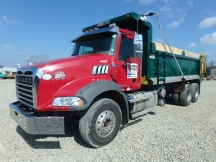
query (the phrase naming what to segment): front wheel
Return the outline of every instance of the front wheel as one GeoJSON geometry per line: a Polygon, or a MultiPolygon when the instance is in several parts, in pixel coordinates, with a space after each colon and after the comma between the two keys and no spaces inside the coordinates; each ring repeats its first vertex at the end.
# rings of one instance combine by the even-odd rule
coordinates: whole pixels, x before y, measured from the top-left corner
{"type": "Polygon", "coordinates": [[[116,136],[119,130],[121,122],[121,111],[119,105],[114,101],[110,99],[106,98],[105,99],[101,99],[96,101],[88,110],[86,113],[80,120],[79,126],[80,134],[83,140],[90,145],[94,147],[100,147],[105,145],[111,142],[116,136]]]}

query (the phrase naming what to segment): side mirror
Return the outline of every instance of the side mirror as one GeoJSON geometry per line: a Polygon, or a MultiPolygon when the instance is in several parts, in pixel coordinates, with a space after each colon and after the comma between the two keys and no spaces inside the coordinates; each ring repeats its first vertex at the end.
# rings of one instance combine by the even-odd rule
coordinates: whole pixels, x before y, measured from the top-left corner
{"type": "Polygon", "coordinates": [[[141,34],[135,34],[134,37],[134,58],[141,58],[143,55],[143,49],[142,51],[143,47],[143,39],[141,34]]]}

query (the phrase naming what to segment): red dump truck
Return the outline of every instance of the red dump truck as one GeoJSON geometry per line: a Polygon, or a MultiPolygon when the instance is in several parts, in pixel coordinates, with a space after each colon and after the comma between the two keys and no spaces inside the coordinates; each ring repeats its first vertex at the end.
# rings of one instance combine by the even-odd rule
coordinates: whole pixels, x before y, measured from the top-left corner
{"type": "MultiPolygon", "coordinates": [[[[153,110],[154,105],[164,105],[166,96],[172,97],[174,103],[184,106],[188,106],[192,103],[196,102],[200,93],[200,87],[201,79],[200,75],[201,67],[201,56],[197,54],[152,41],[152,27],[150,23],[145,20],[143,15],[132,12],[88,27],[83,29],[83,34],[73,40],[74,46],[73,52],[70,57],[48,61],[33,61],[29,58],[31,65],[22,67],[17,71],[16,80],[16,91],[17,101],[9,104],[11,118],[27,133],[40,135],[49,134],[65,134],[65,121],[71,119],[78,118],[80,135],[85,142],[94,147],[100,147],[109,143],[115,138],[121,126],[127,126],[128,122],[137,118],[153,110]]],[[[151,13],[144,16],[150,16],[157,13],[151,13]]]]}

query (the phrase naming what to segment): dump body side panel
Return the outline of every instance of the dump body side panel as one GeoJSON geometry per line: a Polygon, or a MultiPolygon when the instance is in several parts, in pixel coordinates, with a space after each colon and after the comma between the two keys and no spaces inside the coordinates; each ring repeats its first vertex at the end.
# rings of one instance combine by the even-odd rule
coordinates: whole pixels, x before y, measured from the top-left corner
{"type": "MultiPolygon", "coordinates": [[[[200,63],[199,59],[191,58],[184,56],[182,56],[176,55],[176,58],[181,68],[184,75],[199,75],[200,71],[200,63]]],[[[166,53],[165,55],[166,73],[166,77],[175,76],[181,76],[180,70],[179,69],[175,61],[173,56],[170,54],[166,53]]],[[[162,52],[158,51],[156,52],[158,53],[152,53],[153,57],[154,58],[149,58],[150,66],[149,64],[148,73],[148,77],[153,78],[151,77],[156,77],[155,69],[156,65],[156,58],[158,54],[159,59],[162,59],[162,52]]],[[[159,61],[159,67],[161,66],[162,62],[160,63],[159,61]]]]}
{"type": "MultiPolygon", "coordinates": [[[[159,69],[165,67],[165,77],[166,83],[176,82],[181,81],[183,77],[172,54],[168,52],[156,50],[155,45],[156,44],[152,43],[151,53],[147,56],[148,62],[148,64],[146,68],[147,70],[147,75],[145,83],[143,80],[142,84],[149,85],[156,85],[155,81],[157,80],[157,75],[159,75],[159,77],[164,77],[162,71],[161,73],[157,71],[157,66],[159,66],[159,69]],[[159,61],[157,61],[157,56],[159,61]],[[165,64],[165,66],[162,65],[165,64]]],[[[194,57],[190,57],[186,56],[184,51],[182,51],[182,54],[175,54],[175,56],[184,75],[186,80],[200,79],[201,61],[199,55],[194,57]]]]}

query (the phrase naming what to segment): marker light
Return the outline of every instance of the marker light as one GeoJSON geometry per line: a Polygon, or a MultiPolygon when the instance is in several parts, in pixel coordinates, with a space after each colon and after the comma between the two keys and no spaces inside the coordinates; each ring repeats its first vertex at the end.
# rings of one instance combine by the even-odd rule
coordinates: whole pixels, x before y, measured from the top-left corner
{"type": "Polygon", "coordinates": [[[147,17],[145,16],[140,16],[140,20],[143,21],[147,21],[147,17]]]}
{"type": "Polygon", "coordinates": [[[76,97],[58,97],[54,99],[52,103],[52,106],[76,106],[80,107],[84,105],[84,103],[80,98],[76,97]]]}

